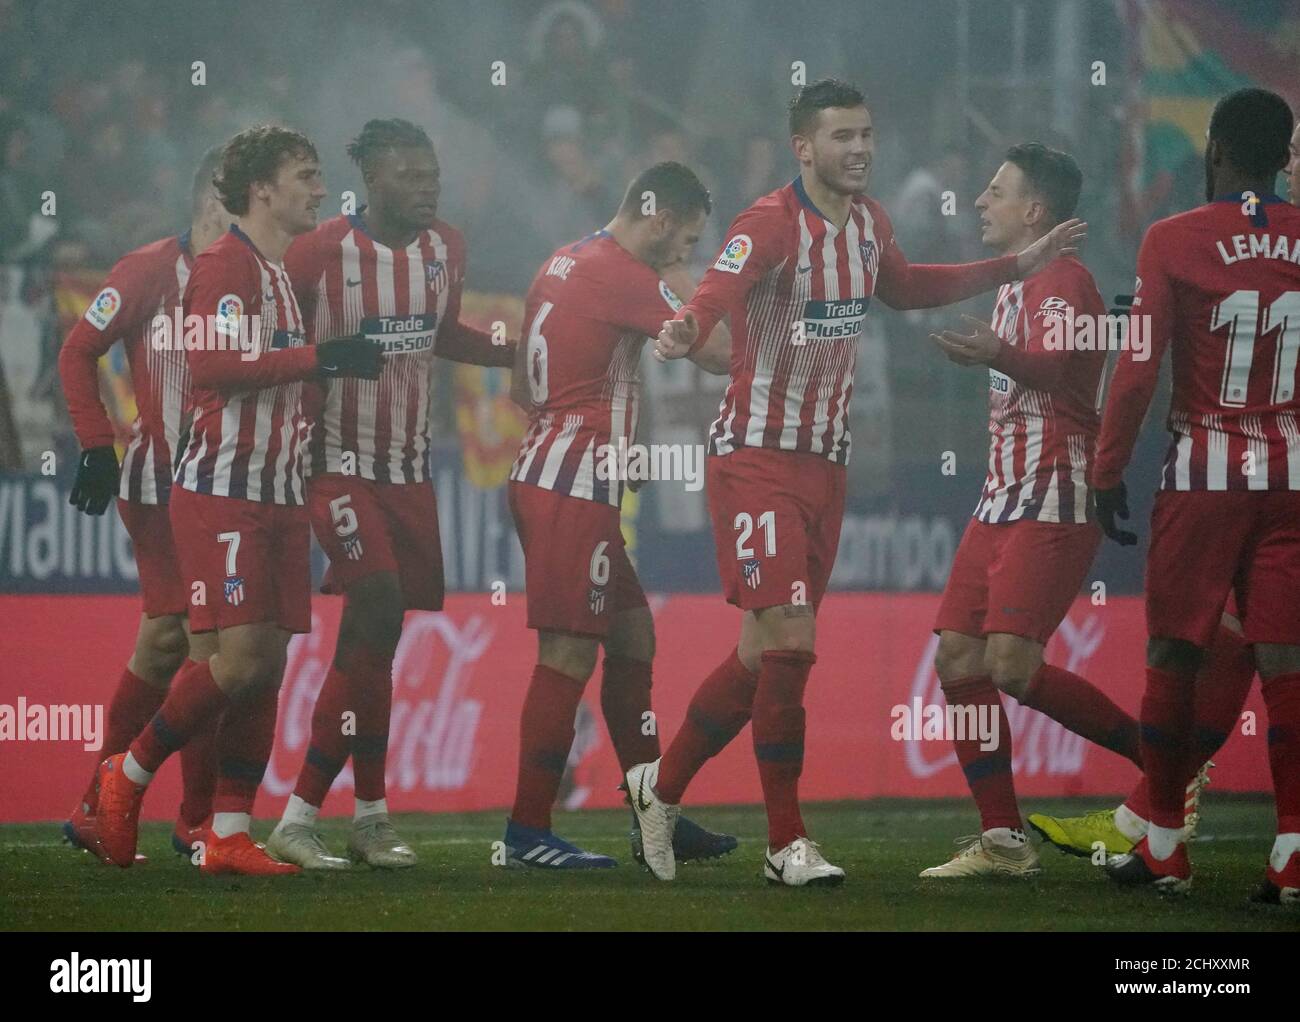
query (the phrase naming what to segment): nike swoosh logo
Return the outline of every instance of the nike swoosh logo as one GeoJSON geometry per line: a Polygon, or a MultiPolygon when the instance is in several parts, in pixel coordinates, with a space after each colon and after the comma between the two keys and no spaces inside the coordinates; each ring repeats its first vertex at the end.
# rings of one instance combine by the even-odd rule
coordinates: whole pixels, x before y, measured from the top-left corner
{"type": "Polygon", "coordinates": [[[346,286],[351,287],[359,286],[363,282],[360,280],[356,280],[346,279],[345,282],[346,286]]]}
{"type": "Polygon", "coordinates": [[[784,866],[779,868],[774,864],[770,858],[765,856],[765,859],[770,869],[776,874],[778,878],[783,879],[784,870],[784,866]]]}
{"type": "Polygon", "coordinates": [[[652,807],[652,803],[645,801],[643,796],[644,788],[645,774],[643,773],[639,782],[637,796],[638,807],[643,811],[647,810],[652,807]]]}

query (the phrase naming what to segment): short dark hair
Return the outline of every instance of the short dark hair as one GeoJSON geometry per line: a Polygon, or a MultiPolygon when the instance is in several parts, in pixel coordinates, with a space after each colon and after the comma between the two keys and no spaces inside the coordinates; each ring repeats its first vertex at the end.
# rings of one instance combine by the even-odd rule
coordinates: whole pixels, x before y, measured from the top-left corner
{"type": "Polygon", "coordinates": [[[620,206],[620,212],[640,219],[645,194],[650,193],[654,196],[656,212],[665,208],[684,220],[701,211],[707,215],[712,212],[712,201],[709,191],[691,169],[678,162],[666,161],[655,164],[643,171],[630,183],[620,206]]]}
{"type": "Polygon", "coordinates": [[[347,153],[366,175],[370,172],[378,155],[383,152],[401,146],[421,147],[433,149],[432,142],[424,129],[407,120],[395,118],[386,120],[374,119],[367,122],[354,140],[346,148],[347,153]]]}
{"type": "Polygon", "coordinates": [[[1289,145],[1294,126],[1293,114],[1285,100],[1274,92],[1257,88],[1243,88],[1223,97],[1215,106],[1210,120],[1209,138],[1219,143],[1231,164],[1241,172],[1252,177],[1265,177],[1274,175],[1289,163],[1289,145]]]}
{"type": "Polygon", "coordinates": [[[830,108],[852,108],[866,105],[865,95],[856,86],[838,79],[826,78],[802,87],[788,104],[789,118],[789,130],[791,135],[806,135],[813,125],[817,116],[822,110],[830,108]]]}
{"type": "Polygon", "coordinates": [[[1047,146],[1039,142],[1028,142],[1012,146],[1005,154],[1005,160],[1017,166],[1022,172],[1030,188],[1044,200],[1049,215],[1055,224],[1070,218],[1075,212],[1082,186],[1083,175],[1076,160],[1068,153],[1047,146]]]}
{"type": "Polygon", "coordinates": [[[250,205],[249,188],[256,182],[272,182],[283,163],[292,158],[319,160],[318,152],[308,137],[300,132],[274,125],[262,125],[239,132],[226,144],[222,152],[220,170],[214,181],[223,205],[233,215],[240,216],[247,213],[250,205]]]}
{"type": "Polygon", "coordinates": [[[207,189],[214,186],[214,178],[223,156],[225,146],[219,145],[213,145],[203,154],[195,171],[191,191],[191,213],[196,214],[200,211],[206,195],[207,189]]]}

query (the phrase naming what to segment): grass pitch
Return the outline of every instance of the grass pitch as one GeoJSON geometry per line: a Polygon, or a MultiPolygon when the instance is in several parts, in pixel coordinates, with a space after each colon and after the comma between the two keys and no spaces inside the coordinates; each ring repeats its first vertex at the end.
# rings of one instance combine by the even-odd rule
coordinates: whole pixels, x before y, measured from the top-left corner
{"type": "MultiPolygon", "coordinates": [[[[797,890],[769,887],[759,876],[766,839],[762,807],[690,809],[700,824],[740,836],[741,848],[720,861],[681,866],[675,883],[658,883],[630,858],[627,811],[556,813],[556,829],[564,838],[620,859],[618,869],[585,873],[554,873],[492,866],[492,843],[502,837],[504,813],[398,816],[394,823],[421,857],[417,868],[387,874],[366,869],[279,879],[207,878],[170,850],[168,825],[145,824],[140,848],[152,861],[125,871],[109,868],[63,844],[54,823],[0,826],[1,928],[5,930],[824,930],[1290,930],[1300,929],[1300,914],[1246,901],[1262,875],[1273,834],[1274,812],[1270,801],[1207,797],[1199,838],[1191,849],[1196,878],[1191,897],[1167,901],[1151,892],[1118,890],[1088,861],[1042,847],[1043,875],[1036,881],[921,882],[916,873],[951,856],[954,838],[977,830],[977,819],[968,801],[826,803],[806,808],[805,818],[829,859],[845,869],[849,879],[837,890],[797,890]]],[[[1026,803],[1026,810],[1072,816],[1107,804],[1093,799],[1026,803]]],[[[323,835],[336,854],[344,849],[349,820],[325,820],[323,835]]],[[[254,836],[265,840],[272,823],[259,820],[254,836]]]]}

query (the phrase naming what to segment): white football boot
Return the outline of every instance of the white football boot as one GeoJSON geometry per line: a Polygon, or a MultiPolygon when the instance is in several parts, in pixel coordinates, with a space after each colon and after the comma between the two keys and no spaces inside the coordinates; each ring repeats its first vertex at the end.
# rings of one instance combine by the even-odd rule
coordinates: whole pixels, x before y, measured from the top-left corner
{"type": "Polygon", "coordinates": [[[769,883],[795,887],[808,886],[837,886],[845,880],[844,870],[827,862],[820,852],[818,844],[805,837],[799,837],[775,853],[768,849],[765,855],[763,875],[769,883]]]}
{"type": "Polygon", "coordinates": [[[395,830],[388,815],[384,813],[373,813],[355,820],[348,844],[348,854],[353,862],[363,862],[374,868],[388,869],[407,868],[415,865],[417,861],[416,853],[400,837],[395,830]]]}
{"type": "Polygon", "coordinates": [[[957,839],[957,844],[963,847],[951,860],[942,865],[925,869],[918,875],[922,878],[961,878],[994,876],[1035,877],[1041,873],[1040,863],[1032,845],[1026,840],[1014,847],[988,839],[987,833],[957,839]]]}
{"type": "Polygon", "coordinates": [[[654,788],[657,781],[660,759],[648,763],[636,765],[627,771],[626,780],[633,810],[640,824],[643,851],[645,863],[659,880],[669,881],[674,879],[676,865],[673,847],[673,835],[680,812],[680,805],[670,805],[660,800],[654,788]]]}
{"type": "Polygon", "coordinates": [[[309,824],[281,821],[276,826],[266,844],[266,850],[274,857],[283,862],[295,864],[307,870],[338,870],[350,868],[348,860],[331,854],[316,831],[309,824]]]}

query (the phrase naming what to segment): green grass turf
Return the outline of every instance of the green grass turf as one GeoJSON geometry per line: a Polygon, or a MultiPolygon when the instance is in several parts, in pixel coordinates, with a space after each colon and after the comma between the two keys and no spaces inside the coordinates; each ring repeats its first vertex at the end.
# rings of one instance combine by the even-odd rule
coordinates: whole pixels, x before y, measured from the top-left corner
{"type": "MultiPolygon", "coordinates": [[[[1152,891],[1119,891],[1086,860],[1041,848],[1044,872],[1038,881],[921,882],[916,872],[951,856],[953,838],[976,831],[977,820],[968,802],[827,803],[806,808],[805,819],[830,860],[845,868],[849,879],[837,890],[771,888],[758,877],[766,840],[762,808],[697,808],[689,812],[700,824],[739,835],[742,847],[720,862],[682,865],[675,883],[660,884],[631,860],[626,839],[627,812],[557,813],[556,830],[576,843],[620,858],[620,868],[585,874],[502,869],[491,864],[491,843],[501,837],[504,813],[397,816],[395,823],[420,856],[418,867],[390,874],[367,870],[276,879],[208,878],[170,851],[167,825],[145,825],[140,846],[152,861],[125,871],[106,867],[62,844],[55,824],[0,826],[0,929],[140,930],[632,929],[1115,930],[1296,930],[1300,925],[1298,913],[1246,903],[1261,878],[1274,831],[1271,802],[1208,797],[1200,836],[1191,849],[1196,879],[1191,897],[1166,902],[1152,891]]],[[[1106,803],[1076,800],[1030,803],[1026,810],[1073,816],[1106,803]]],[[[348,820],[324,823],[324,838],[337,853],[345,847],[348,820]]],[[[254,835],[264,839],[272,824],[259,820],[254,835]]]]}

